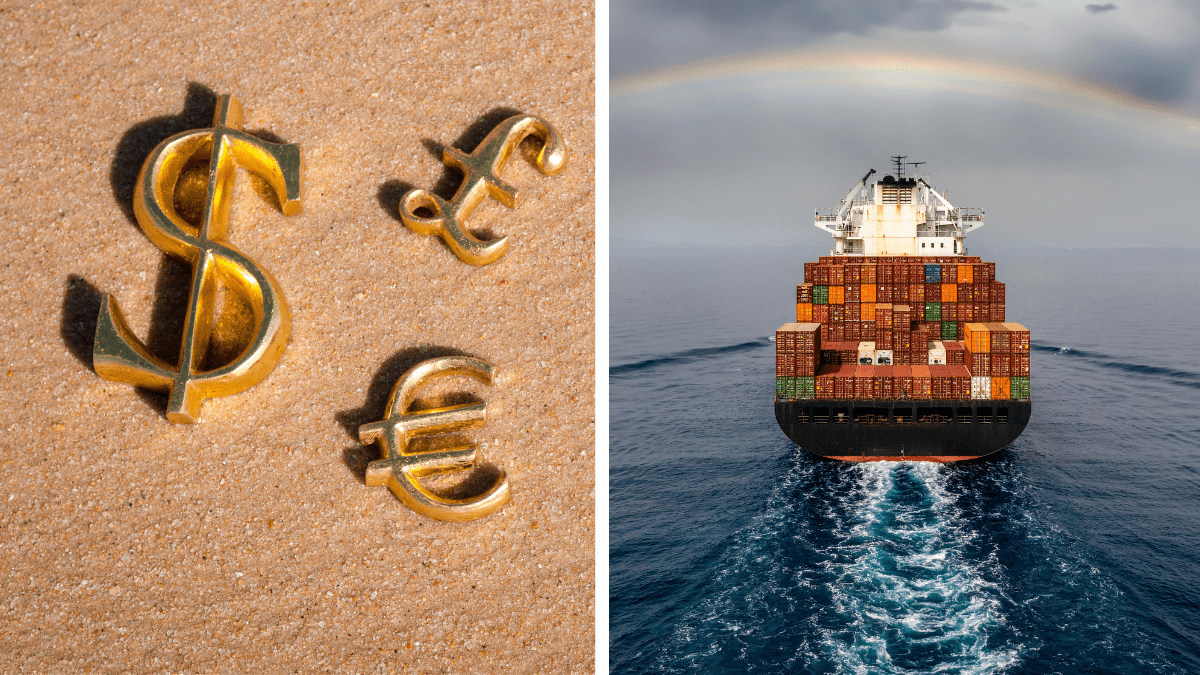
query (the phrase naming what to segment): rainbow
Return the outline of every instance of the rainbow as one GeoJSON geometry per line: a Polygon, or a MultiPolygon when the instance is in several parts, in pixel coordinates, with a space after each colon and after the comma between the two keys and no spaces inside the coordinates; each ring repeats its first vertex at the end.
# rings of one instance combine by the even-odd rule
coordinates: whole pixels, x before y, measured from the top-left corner
{"type": "Polygon", "coordinates": [[[635,104],[636,99],[704,95],[715,87],[725,94],[734,88],[745,91],[829,85],[883,87],[964,93],[1019,101],[1131,123],[1139,122],[1155,126],[1167,125],[1159,131],[1200,131],[1200,118],[1183,111],[1095,83],[1016,64],[889,51],[873,51],[822,48],[748,55],[698,62],[613,80],[610,87],[610,99],[615,109],[635,104]]]}

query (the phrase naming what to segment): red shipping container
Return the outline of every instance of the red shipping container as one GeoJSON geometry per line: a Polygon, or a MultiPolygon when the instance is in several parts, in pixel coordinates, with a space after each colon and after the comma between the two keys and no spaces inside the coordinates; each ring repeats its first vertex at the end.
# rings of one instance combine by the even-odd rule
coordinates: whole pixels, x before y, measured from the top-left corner
{"type": "Polygon", "coordinates": [[[888,263],[882,263],[877,266],[877,273],[878,279],[877,283],[889,285],[894,283],[894,275],[895,265],[888,263]]]}
{"type": "Polygon", "coordinates": [[[909,286],[909,295],[907,302],[911,305],[918,305],[923,307],[925,300],[925,291],[926,285],[923,283],[911,283],[909,286]]]}
{"type": "Polygon", "coordinates": [[[1005,284],[1002,282],[994,282],[992,285],[992,296],[993,302],[1002,303],[1006,302],[1005,295],[1005,284]]]}
{"type": "Polygon", "coordinates": [[[851,302],[847,301],[845,305],[845,321],[856,321],[860,319],[861,309],[861,304],[858,302],[851,302]]]}
{"type": "Polygon", "coordinates": [[[873,398],[879,400],[892,399],[892,393],[893,366],[876,366],[874,370],[873,381],[873,398]]]}
{"type": "Polygon", "coordinates": [[[894,350],[893,332],[890,330],[877,327],[874,333],[874,342],[875,340],[877,350],[894,350]]]}
{"type": "Polygon", "coordinates": [[[823,264],[818,264],[815,268],[813,282],[816,285],[829,286],[829,270],[830,266],[823,264]]]}
{"type": "Polygon", "coordinates": [[[958,296],[957,301],[960,303],[973,303],[975,298],[974,288],[976,287],[971,283],[962,283],[960,282],[958,286],[958,296]]]}
{"type": "Polygon", "coordinates": [[[794,376],[799,377],[808,377],[815,376],[819,363],[819,359],[817,354],[801,354],[796,356],[796,362],[794,376]]]}
{"type": "Polygon", "coordinates": [[[995,376],[1008,377],[1012,376],[1011,369],[1011,355],[1007,353],[992,354],[993,366],[993,371],[995,376]]]}
{"type": "Polygon", "coordinates": [[[860,365],[856,367],[854,382],[854,397],[861,399],[869,399],[873,397],[873,383],[875,366],[871,365],[860,365]]]}
{"type": "Polygon", "coordinates": [[[818,263],[806,262],[803,267],[804,271],[804,279],[805,283],[815,283],[815,271],[818,263]]]}
{"type": "Polygon", "coordinates": [[[964,400],[969,400],[971,397],[971,388],[970,373],[964,365],[953,365],[948,367],[950,367],[954,385],[953,395],[955,399],[964,400]]]}
{"type": "Polygon", "coordinates": [[[841,264],[833,265],[829,268],[828,285],[844,285],[846,282],[844,268],[841,264]]]}
{"type": "Polygon", "coordinates": [[[1007,353],[1010,351],[1010,346],[1009,333],[1006,327],[1002,324],[989,322],[985,326],[990,336],[990,347],[989,351],[994,354],[1007,353]]]}
{"type": "Polygon", "coordinates": [[[894,303],[905,304],[910,302],[910,284],[896,284],[891,301],[894,303]]]}
{"type": "Polygon", "coordinates": [[[889,303],[876,303],[875,318],[877,324],[877,328],[881,328],[890,331],[893,329],[893,323],[894,313],[893,306],[889,303]]]}
{"type": "Polygon", "coordinates": [[[835,324],[842,324],[845,320],[845,304],[830,305],[830,323],[835,324]]]}
{"type": "Polygon", "coordinates": [[[957,283],[957,264],[941,264],[941,277],[942,283],[957,283]]]}
{"type": "Polygon", "coordinates": [[[924,284],[924,302],[928,303],[941,302],[941,284],[924,284]]]}
{"type": "Polygon", "coordinates": [[[821,367],[816,377],[815,383],[816,387],[815,398],[820,399],[834,399],[836,394],[835,385],[838,366],[827,365],[821,367]]]}
{"type": "Polygon", "coordinates": [[[860,283],[865,284],[875,284],[879,283],[877,274],[878,266],[877,264],[865,264],[860,267],[860,283]]]}
{"type": "Polygon", "coordinates": [[[992,303],[991,307],[990,318],[991,322],[1003,323],[1005,320],[1005,305],[1002,303],[992,303]]]}
{"type": "Polygon", "coordinates": [[[913,332],[907,331],[894,330],[892,334],[892,349],[900,353],[908,353],[911,349],[913,332]]]}
{"type": "Polygon", "coordinates": [[[844,285],[858,284],[862,283],[860,273],[861,269],[861,265],[856,263],[853,263],[844,265],[844,285]]]}
{"type": "Polygon", "coordinates": [[[945,365],[932,365],[928,366],[930,370],[932,381],[932,399],[944,400],[953,398],[953,384],[949,366],[945,365]]]}
{"type": "Polygon", "coordinates": [[[985,270],[986,277],[985,281],[990,283],[995,281],[995,262],[986,262],[988,263],[983,263],[985,270]]]}
{"type": "Polygon", "coordinates": [[[830,321],[830,305],[813,305],[812,314],[814,323],[828,324],[830,321]]]}
{"type": "Polygon", "coordinates": [[[918,400],[927,400],[933,398],[932,391],[932,380],[930,366],[926,365],[914,365],[910,366],[912,374],[912,398],[918,400]]]}
{"type": "Polygon", "coordinates": [[[1028,377],[1030,373],[1030,356],[1028,352],[1011,353],[1012,362],[1011,367],[1012,372],[1010,376],[1019,377],[1028,377]]]}
{"type": "Polygon", "coordinates": [[[911,306],[906,304],[893,304],[893,328],[896,330],[910,331],[911,327],[912,315],[911,306]]]}
{"type": "Polygon", "coordinates": [[[857,321],[842,324],[841,328],[844,330],[844,339],[851,341],[858,341],[862,338],[859,333],[859,329],[861,322],[857,321]]]}
{"type": "Polygon", "coordinates": [[[844,326],[843,324],[833,323],[827,325],[830,340],[840,342],[846,340],[844,326]]]}
{"type": "Polygon", "coordinates": [[[942,321],[958,321],[958,310],[957,310],[959,303],[955,302],[943,302],[941,305],[941,317],[942,321]]]}
{"type": "Polygon", "coordinates": [[[983,284],[978,286],[977,285],[975,297],[977,302],[984,306],[989,305],[992,301],[992,289],[990,284],[983,284]]]}
{"type": "Polygon", "coordinates": [[[894,284],[878,284],[876,301],[879,303],[889,303],[893,302],[894,294],[894,284]]]}
{"type": "Polygon", "coordinates": [[[967,365],[972,376],[983,376],[990,377],[994,375],[992,364],[992,355],[989,353],[973,353],[968,351],[967,365]]]}
{"type": "Polygon", "coordinates": [[[897,264],[893,266],[893,278],[892,282],[897,285],[905,285],[909,283],[909,272],[910,264],[897,264]]]}
{"type": "Polygon", "coordinates": [[[1030,331],[1022,325],[1018,323],[1006,323],[1004,324],[1010,335],[1010,352],[1014,353],[1023,352],[1028,353],[1030,346],[1030,331]]]}
{"type": "Polygon", "coordinates": [[[898,365],[893,367],[893,398],[900,400],[911,400],[913,396],[913,387],[912,370],[910,366],[906,365],[898,365]]]}

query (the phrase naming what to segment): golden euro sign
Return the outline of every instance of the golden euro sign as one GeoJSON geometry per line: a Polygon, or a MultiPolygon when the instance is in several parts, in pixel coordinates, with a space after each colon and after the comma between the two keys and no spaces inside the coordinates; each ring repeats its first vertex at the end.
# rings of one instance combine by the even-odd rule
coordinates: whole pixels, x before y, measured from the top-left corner
{"type": "Polygon", "coordinates": [[[413,231],[428,235],[439,235],[461,260],[478,267],[493,262],[505,254],[509,246],[508,236],[487,242],[481,241],[465,229],[467,219],[473,210],[489,195],[510,208],[517,208],[519,201],[519,191],[499,178],[513,152],[527,136],[533,135],[543,140],[543,146],[536,156],[535,165],[544,175],[554,175],[562,170],[566,162],[566,144],[549,122],[532,115],[518,115],[508,118],[493,130],[470,155],[446,145],[443,152],[443,162],[464,172],[463,182],[450,202],[427,190],[421,189],[409,191],[402,197],[399,207],[402,222],[413,231]],[[424,207],[434,214],[430,217],[419,217],[414,211],[424,207]]]}
{"type": "Polygon", "coordinates": [[[504,506],[510,499],[509,485],[503,470],[488,490],[473,498],[459,499],[439,497],[421,485],[417,480],[420,476],[472,468],[476,458],[476,446],[468,445],[441,450],[413,453],[406,452],[410,440],[415,437],[484,427],[487,403],[462,404],[414,412],[407,412],[421,387],[434,379],[460,375],[470,376],[488,385],[492,385],[495,369],[488,363],[476,358],[453,356],[426,360],[413,367],[398,380],[391,393],[383,421],[362,425],[359,429],[360,440],[364,445],[378,440],[382,448],[383,459],[372,461],[367,467],[366,482],[368,486],[386,485],[404,504],[421,515],[444,521],[467,521],[485,516],[504,506]]]}
{"type": "Polygon", "coordinates": [[[229,95],[219,98],[213,128],[182,132],[162,142],[147,158],[135,185],[133,205],[137,221],[151,242],[161,249],[192,264],[193,274],[178,366],[174,366],[153,355],[130,331],[115,298],[107,294],[102,298],[94,347],[94,368],[101,377],[169,393],[166,416],[173,423],[196,423],[204,399],[240,393],[264,379],[278,362],[290,337],[291,317],[280,287],[272,275],[226,241],[237,164],[259,175],[274,189],[285,216],[301,211],[301,155],[299,145],[269,143],[242,131],[244,116],[241,104],[229,95]],[[242,296],[252,309],[257,326],[248,346],[234,362],[209,371],[200,370],[214,325],[214,307],[218,284],[242,296]],[[203,220],[198,228],[189,225],[174,208],[175,185],[190,158],[210,152],[207,197],[203,220]]]}

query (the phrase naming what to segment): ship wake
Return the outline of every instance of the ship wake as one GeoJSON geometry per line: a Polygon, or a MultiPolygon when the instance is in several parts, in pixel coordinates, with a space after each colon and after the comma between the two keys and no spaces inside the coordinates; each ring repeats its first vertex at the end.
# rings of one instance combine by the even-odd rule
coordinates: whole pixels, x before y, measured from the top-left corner
{"type": "Polygon", "coordinates": [[[691,349],[656,357],[610,367],[609,372],[611,376],[628,375],[660,366],[692,363],[698,361],[761,348],[772,344],[773,339],[764,337],[750,341],[729,345],[691,349]]]}
{"type": "Polygon", "coordinates": [[[946,467],[924,462],[880,462],[857,465],[812,461],[797,451],[789,476],[771,492],[767,508],[720,553],[713,576],[705,579],[706,596],[683,615],[657,664],[656,672],[757,672],[767,663],[771,672],[878,673],[1003,673],[1021,662],[1021,649],[1006,621],[1003,609],[1012,605],[995,579],[1004,577],[992,558],[972,559],[972,529],[946,489],[946,467]]]}
{"type": "Polygon", "coordinates": [[[825,550],[828,560],[823,566],[823,582],[829,585],[833,611],[822,620],[821,661],[841,672],[868,673],[1004,673],[1018,661],[1018,649],[991,644],[991,639],[1004,624],[1002,590],[984,574],[989,561],[970,560],[964,553],[972,535],[946,490],[943,468],[935,464],[883,462],[857,466],[857,484],[842,509],[851,516],[840,527],[840,540],[825,550]]]}

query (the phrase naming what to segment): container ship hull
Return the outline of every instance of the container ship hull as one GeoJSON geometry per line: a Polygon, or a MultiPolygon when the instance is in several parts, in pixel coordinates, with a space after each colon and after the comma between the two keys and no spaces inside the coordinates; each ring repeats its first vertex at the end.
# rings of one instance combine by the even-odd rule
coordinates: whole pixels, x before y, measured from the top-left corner
{"type": "Polygon", "coordinates": [[[844,461],[922,461],[949,462],[976,459],[995,453],[1011,444],[1025,429],[1031,415],[1031,403],[1027,401],[1005,400],[898,400],[823,399],[776,401],[775,410],[777,422],[786,435],[802,449],[817,456],[844,461]]]}

